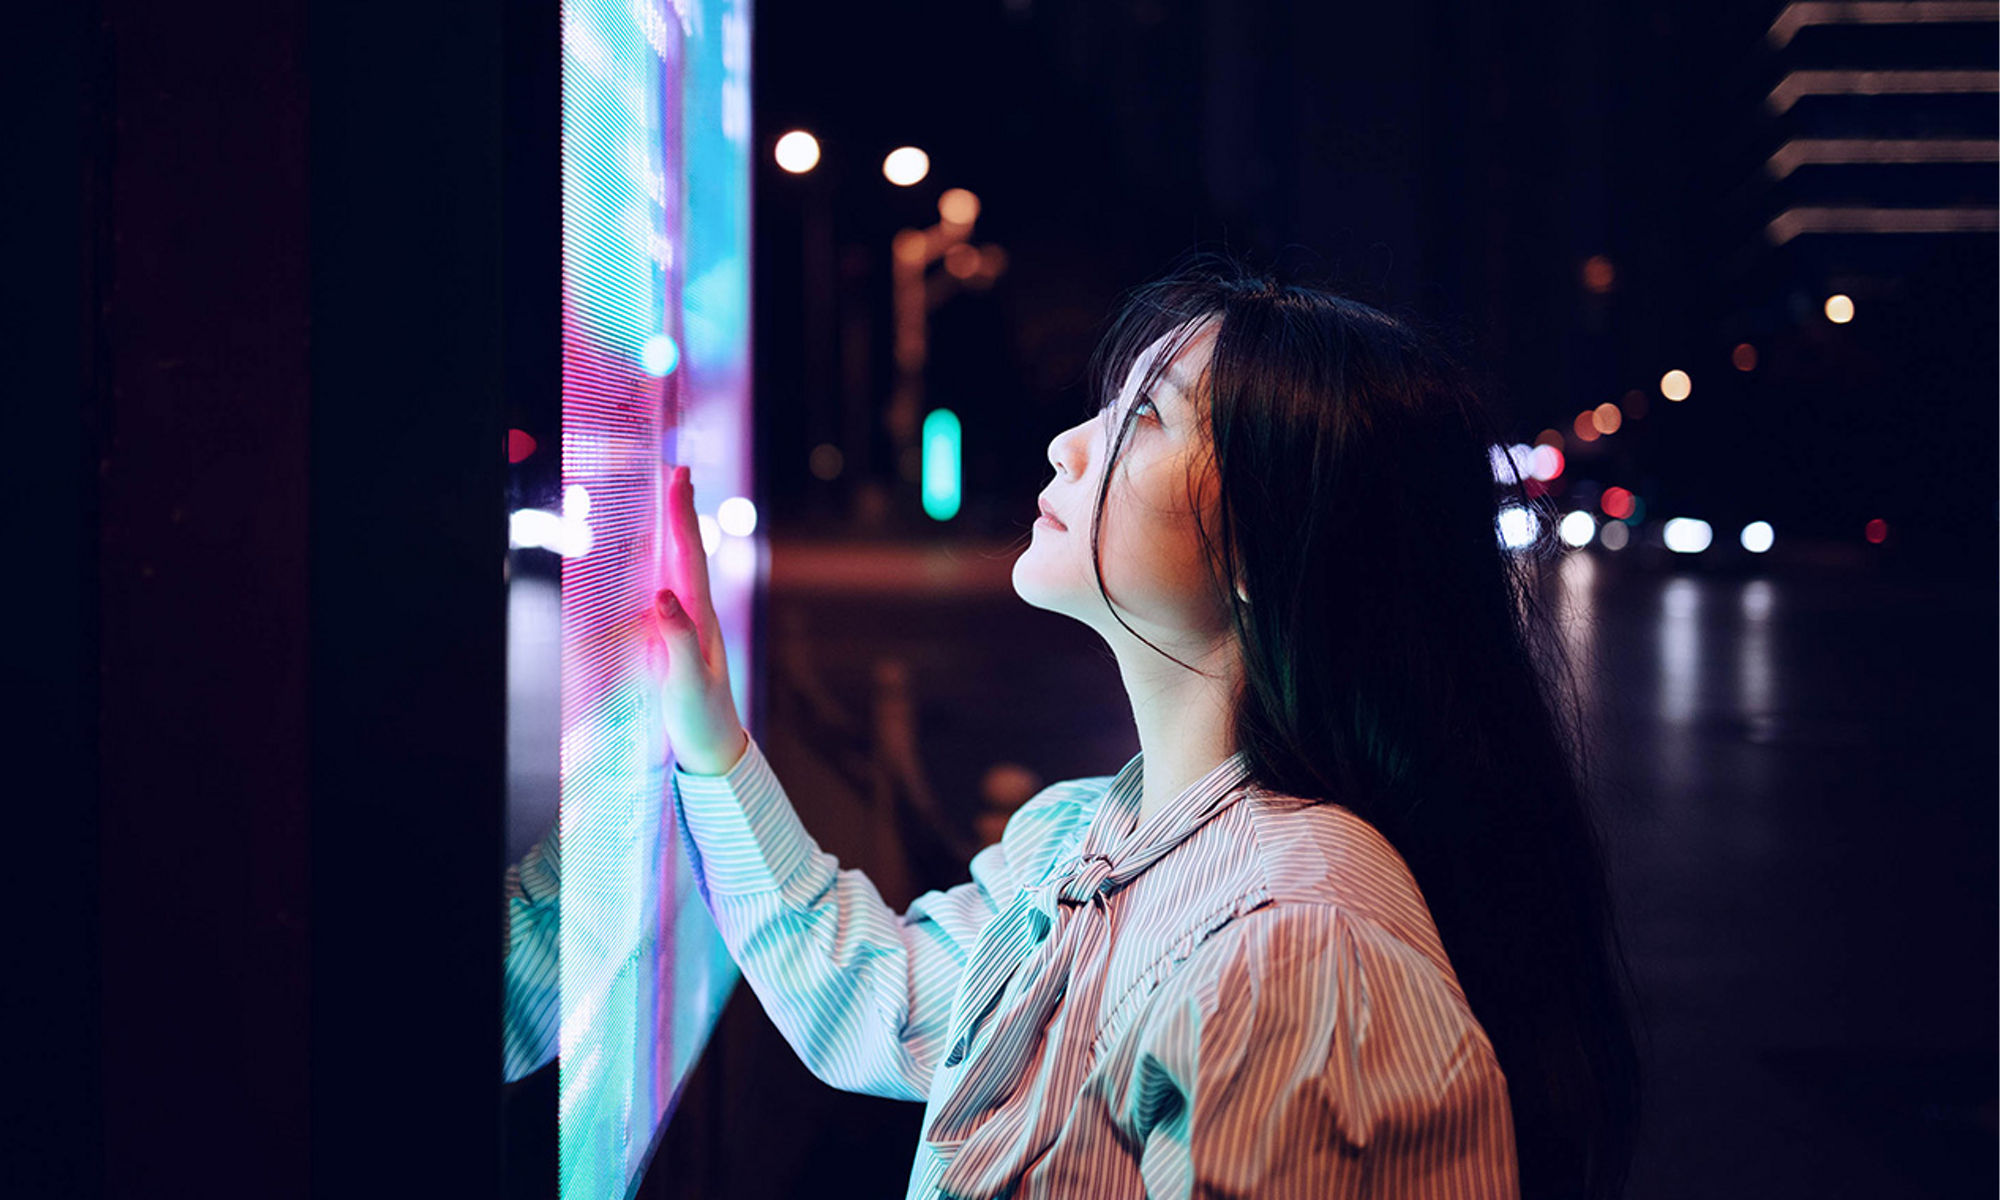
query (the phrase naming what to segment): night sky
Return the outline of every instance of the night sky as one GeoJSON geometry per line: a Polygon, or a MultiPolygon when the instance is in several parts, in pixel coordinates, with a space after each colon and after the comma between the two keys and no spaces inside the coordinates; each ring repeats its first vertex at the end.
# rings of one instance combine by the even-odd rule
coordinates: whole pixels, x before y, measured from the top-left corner
{"type": "Polygon", "coordinates": [[[1727,531],[1761,517],[1787,535],[1856,543],[1874,516],[1929,559],[1961,559],[1968,541],[1990,554],[1995,430],[1994,235],[1808,235],[1774,248],[1762,226],[1790,204],[1994,204],[1992,164],[1807,166],[1774,181],[1762,164],[1791,136],[1994,136],[1993,97],[1812,97],[1774,115],[1763,100],[1787,71],[1810,66],[1993,66],[1992,25],[1802,30],[1780,51],[1765,38],[1778,4],[1502,5],[1436,1],[1389,5],[1118,2],[824,5],[764,0],[754,29],[757,364],[767,499],[776,520],[835,530],[851,519],[862,480],[896,486],[892,525],[910,534],[928,531],[882,425],[836,481],[813,479],[806,457],[890,392],[889,241],[898,228],[933,223],[940,191],[966,186],[983,200],[974,241],[1006,248],[1010,267],[988,293],[959,293],[934,311],[925,405],[951,407],[965,424],[966,500],[955,531],[1002,536],[1025,529],[1053,434],[1084,414],[1083,363],[1118,296],[1193,248],[1225,248],[1313,275],[1347,295],[1462,330],[1494,405],[1520,442],[1640,388],[1647,414],[1570,460],[1569,478],[1635,488],[1655,514],[1701,516],[1727,531]],[[838,301],[812,337],[805,287],[814,213],[831,228],[816,249],[838,301]],[[773,165],[771,144],[794,127],[814,132],[824,153],[816,172],[794,177],[773,165]],[[881,177],[882,156],[907,143],[931,154],[930,177],[906,189],[881,177]],[[1677,367],[1695,380],[1685,403],[1663,401],[1658,380],[1677,367]],[[1855,298],[1857,320],[1836,327],[1820,311],[1835,291],[1855,298]],[[1609,288],[1592,292],[1583,268],[1594,255],[1610,260],[1609,288]],[[1730,353],[1745,340],[1758,349],[1757,370],[1737,372],[1730,353]]]}

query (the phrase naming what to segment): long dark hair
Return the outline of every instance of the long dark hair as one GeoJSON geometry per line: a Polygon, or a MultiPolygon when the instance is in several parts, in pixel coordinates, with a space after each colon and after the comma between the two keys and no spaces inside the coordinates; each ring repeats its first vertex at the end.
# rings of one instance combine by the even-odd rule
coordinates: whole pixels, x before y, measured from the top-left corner
{"type": "MultiPolygon", "coordinates": [[[[1371,824],[1399,851],[1419,883],[1472,1011],[1488,1035],[1509,1085],[1523,1197],[1600,1200],[1622,1194],[1639,1125],[1640,1069],[1601,837],[1585,800],[1588,763],[1572,668],[1536,589],[1539,569],[1554,557],[1552,506],[1529,495],[1480,396],[1484,387],[1459,358],[1451,330],[1400,310],[1395,316],[1325,289],[1257,273],[1225,253],[1194,251],[1164,277],[1129,292],[1090,361],[1097,411],[1107,414],[1144,347],[1171,334],[1140,383],[1143,396],[1205,321],[1217,323],[1205,380],[1209,445],[1219,477],[1218,532],[1196,524],[1218,598],[1227,605],[1244,666],[1233,731],[1257,785],[1312,803],[1338,802],[1371,824]],[[1503,547],[1496,523],[1505,503],[1537,515],[1543,535],[1524,547],[1503,547]]],[[[1092,559],[1104,594],[1098,535],[1107,491],[1134,413],[1128,409],[1113,441],[1092,521],[1092,559]]]]}

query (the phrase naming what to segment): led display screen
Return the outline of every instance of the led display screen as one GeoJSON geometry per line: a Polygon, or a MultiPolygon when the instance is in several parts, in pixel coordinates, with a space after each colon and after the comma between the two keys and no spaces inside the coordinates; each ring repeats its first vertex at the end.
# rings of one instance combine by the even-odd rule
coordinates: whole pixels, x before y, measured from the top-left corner
{"type": "MultiPolygon", "coordinates": [[[[631,1196],[737,975],[697,891],[672,815],[671,760],[658,712],[663,662],[645,646],[654,591],[668,585],[663,485],[674,464],[691,466],[716,610],[729,651],[733,689],[747,726],[756,661],[751,606],[764,561],[754,527],[749,324],[749,0],[565,0],[561,5],[561,331],[560,478],[527,470],[533,451],[517,461],[510,581],[510,850],[516,850],[538,778],[556,798],[546,862],[558,865],[554,900],[538,909],[517,901],[508,961],[507,1077],[536,1069],[558,1054],[558,1184],[563,1200],[631,1196]],[[534,1044],[535,1029],[559,1028],[559,1046],[534,1044]],[[536,971],[553,944],[553,970],[536,971]]],[[[538,868],[516,865],[532,897],[538,868]]]]}

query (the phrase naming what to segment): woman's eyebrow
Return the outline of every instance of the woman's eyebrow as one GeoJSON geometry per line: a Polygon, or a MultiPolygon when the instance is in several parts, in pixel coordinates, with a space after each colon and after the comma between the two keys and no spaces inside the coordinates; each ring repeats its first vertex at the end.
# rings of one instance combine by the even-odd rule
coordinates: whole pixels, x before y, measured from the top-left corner
{"type": "Polygon", "coordinates": [[[1165,384],[1167,389],[1175,395],[1184,398],[1186,394],[1186,381],[1177,373],[1171,373],[1162,376],[1160,382],[1165,384]]]}

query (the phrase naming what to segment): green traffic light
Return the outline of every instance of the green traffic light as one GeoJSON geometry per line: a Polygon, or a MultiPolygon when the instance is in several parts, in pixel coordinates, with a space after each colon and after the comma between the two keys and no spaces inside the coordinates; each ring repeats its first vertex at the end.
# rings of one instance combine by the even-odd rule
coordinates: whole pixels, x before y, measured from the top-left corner
{"type": "Polygon", "coordinates": [[[947,409],[935,409],[925,416],[922,433],[922,501],[925,512],[933,519],[943,521],[953,518],[959,510],[962,496],[961,447],[961,425],[955,414],[947,409]]]}

